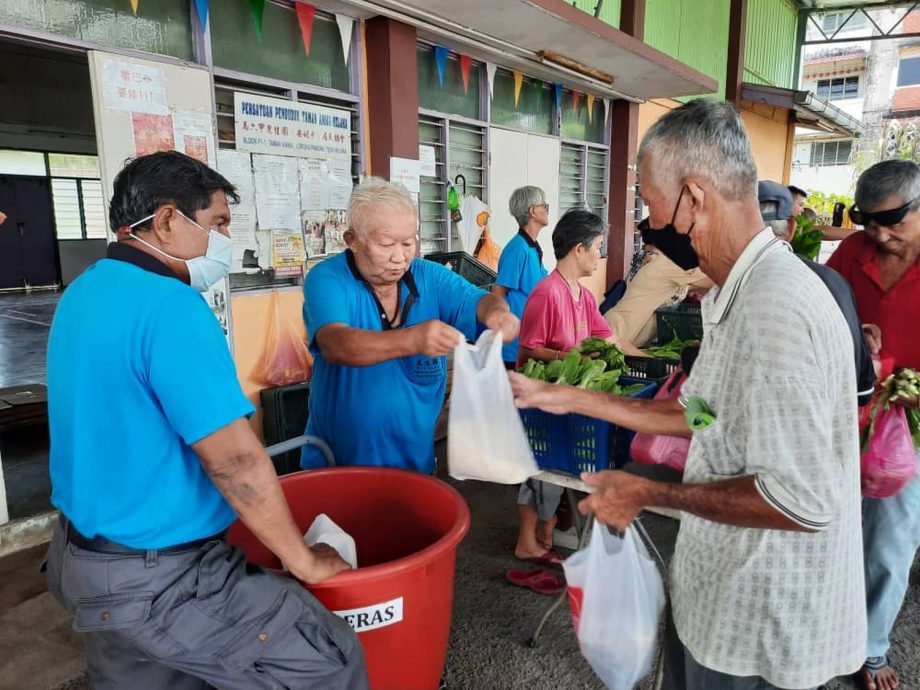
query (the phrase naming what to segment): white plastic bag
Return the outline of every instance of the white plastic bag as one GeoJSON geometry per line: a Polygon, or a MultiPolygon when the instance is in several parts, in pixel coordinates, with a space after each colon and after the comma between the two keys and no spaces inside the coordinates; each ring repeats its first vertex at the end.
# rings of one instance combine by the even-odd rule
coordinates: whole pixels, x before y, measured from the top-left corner
{"type": "Polygon", "coordinates": [[[357,569],[356,547],[354,539],[337,525],[334,521],[325,514],[319,514],[314,521],[304,536],[304,540],[310,547],[322,542],[335,549],[341,558],[353,568],[357,569]]]}
{"type": "Polygon", "coordinates": [[[661,575],[634,528],[630,527],[623,538],[612,535],[605,526],[595,522],[589,546],[566,559],[563,563],[574,624],[582,654],[609,690],[632,690],[639,681],[649,673],[655,656],[659,619],[665,604],[665,597],[661,575]]]}
{"type": "Polygon", "coordinates": [[[460,343],[454,351],[453,376],[448,421],[448,459],[450,475],[457,479],[473,479],[505,484],[521,483],[539,471],[534,459],[519,413],[513,402],[513,394],[502,359],[502,341],[500,335],[487,330],[479,338],[475,345],[460,343]]]}

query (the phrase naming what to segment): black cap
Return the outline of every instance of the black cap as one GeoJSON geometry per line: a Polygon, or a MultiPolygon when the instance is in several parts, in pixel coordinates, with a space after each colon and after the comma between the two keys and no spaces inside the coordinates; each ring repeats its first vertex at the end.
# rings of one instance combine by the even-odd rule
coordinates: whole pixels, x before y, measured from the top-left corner
{"type": "Polygon", "coordinates": [[[792,185],[788,185],[788,189],[792,195],[798,195],[807,198],[808,194],[806,191],[799,187],[792,185]]]}
{"type": "Polygon", "coordinates": [[[781,220],[785,220],[789,219],[792,213],[792,195],[788,188],[776,182],[767,180],[758,182],[758,197],[760,205],[771,202],[776,203],[777,207],[775,213],[762,214],[763,221],[781,220]]]}

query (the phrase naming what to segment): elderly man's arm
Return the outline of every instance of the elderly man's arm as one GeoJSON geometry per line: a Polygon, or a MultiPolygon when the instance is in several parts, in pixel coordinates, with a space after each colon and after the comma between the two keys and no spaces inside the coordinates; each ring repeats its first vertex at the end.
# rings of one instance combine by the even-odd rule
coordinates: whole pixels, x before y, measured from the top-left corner
{"type": "Polygon", "coordinates": [[[520,325],[518,318],[512,314],[505,300],[495,294],[486,294],[477,302],[476,314],[477,320],[487,328],[493,331],[502,333],[503,342],[510,342],[518,336],[520,325]]]}
{"type": "Polygon", "coordinates": [[[212,433],[192,446],[206,472],[242,521],[284,564],[295,577],[309,584],[317,583],[350,567],[330,548],[308,548],[304,542],[302,535],[292,517],[271,461],[253,432],[247,420],[241,418],[212,433]]]}
{"type": "Polygon", "coordinates": [[[523,408],[538,408],[554,414],[575,413],[599,419],[643,433],[688,437],[692,435],[681,406],[677,400],[647,400],[616,396],[601,392],[582,389],[575,387],[548,383],[528,378],[520,374],[509,372],[516,406],[523,408]]]}
{"type": "Polygon", "coordinates": [[[594,488],[594,492],[579,504],[579,511],[586,515],[592,512],[600,522],[622,529],[626,528],[644,508],[655,507],[684,511],[714,522],[740,527],[810,532],[822,529],[825,525],[817,524],[811,525],[793,519],[763,497],[756,476],[743,476],[704,484],[674,484],[654,481],[620,471],[606,471],[598,473],[586,473],[581,476],[585,483],[594,488]]]}
{"type": "Polygon", "coordinates": [[[369,366],[393,359],[420,354],[430,357],[443,356],[451,352],[463,339],[463,335],[455,328],[439,320],[431,320],[410,327],[381,331],[374,331],[354,328],[342,323],[333,323],[323,326],[316,334],[316,339],[325,360],[333,364],[348,366],[369,366]]]}

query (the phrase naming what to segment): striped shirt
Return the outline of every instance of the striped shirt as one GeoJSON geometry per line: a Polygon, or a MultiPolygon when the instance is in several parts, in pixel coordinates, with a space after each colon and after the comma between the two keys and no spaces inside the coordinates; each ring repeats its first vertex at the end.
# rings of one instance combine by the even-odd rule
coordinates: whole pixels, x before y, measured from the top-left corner
{"type": "Polygon", "coordinates": [[[791,520],[816,532],[800,532],[732,527],[689,515],[682,520],[672,567],[673,613],[679,637],[699,664],[735,676],[759,676],[781,688],[808,688],[859,668],[865,657],[866,622],[861,539],[859,460],[853,342],[840,309],[821,280],[767,229],[750,241],[721,289],[713,289],[703,302],[704,339],[690,378],[684,384],[683,395],[703,397],[716,416],[716,422],[693,436],[683,482],[704,483],[753,474],[758,492],[771,506],[791,520]]]}

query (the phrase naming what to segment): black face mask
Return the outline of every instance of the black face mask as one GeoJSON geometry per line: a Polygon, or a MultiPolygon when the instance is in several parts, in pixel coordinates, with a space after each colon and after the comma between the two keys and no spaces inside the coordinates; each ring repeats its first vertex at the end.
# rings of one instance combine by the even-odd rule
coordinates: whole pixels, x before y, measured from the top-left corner
{"type": "Polygon", "coordinates": [[[661,228],[650,228],[648,241],[655,245],[662,253],[683,270],[691,270],[699,266],[699,259],[692,247],[689,236],[694,226],[692,224],[686,234],[679,233],[674,225],[685,189],[683,186],[670,222],[661,228]]]}

